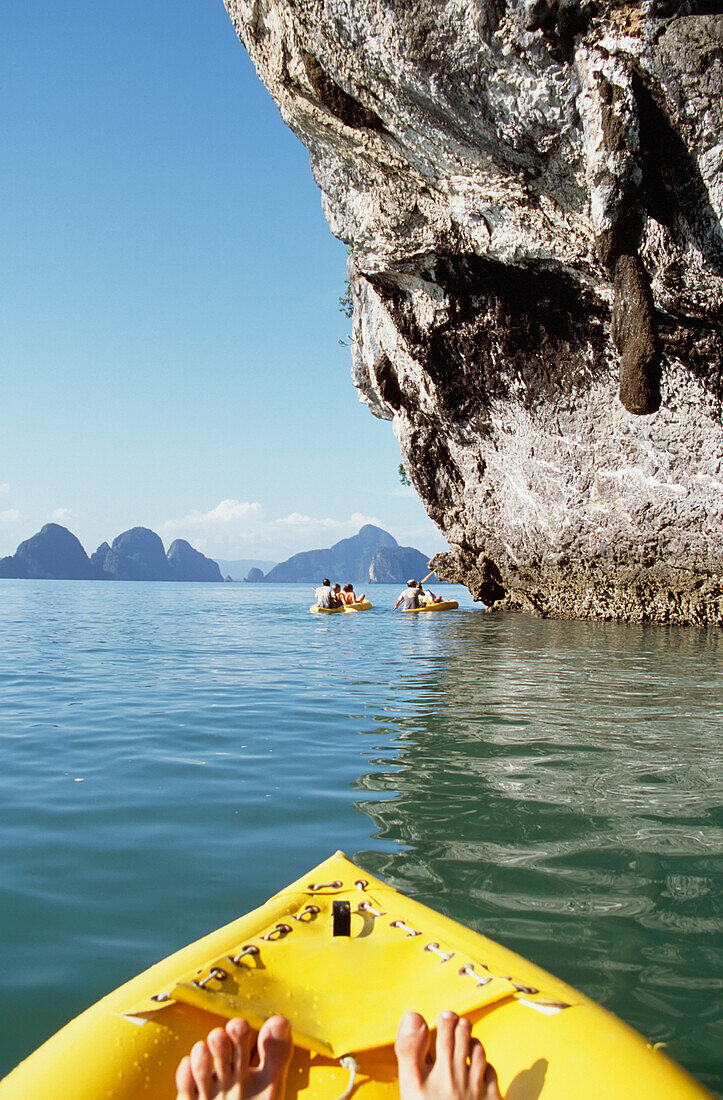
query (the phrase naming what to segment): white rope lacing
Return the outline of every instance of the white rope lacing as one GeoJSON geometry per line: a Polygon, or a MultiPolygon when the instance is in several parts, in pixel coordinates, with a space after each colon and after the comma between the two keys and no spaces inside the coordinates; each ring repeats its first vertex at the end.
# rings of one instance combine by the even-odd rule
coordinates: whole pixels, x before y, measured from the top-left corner
{"type": "Polygon", "coordinates": [[[346,1088],[343,1093],[338,1096],[335,1100],[347,1100],[351,1096],[355,1086],[356,1075],[359,1069],[358,1063],[353,1055],[347,1055],[340,1058],[340,1065],[348,1070],[350,1074],[349,1080],[346,1088]]]}

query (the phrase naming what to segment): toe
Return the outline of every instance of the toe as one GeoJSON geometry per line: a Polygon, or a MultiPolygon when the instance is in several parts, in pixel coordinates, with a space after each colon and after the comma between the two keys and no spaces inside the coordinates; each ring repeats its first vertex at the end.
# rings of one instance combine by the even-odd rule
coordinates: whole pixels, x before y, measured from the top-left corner
{"type": "Polygon", "coordinates": [[[247,1074],[250,1061],[253,1033],[248,1023],[245,1019],[237,1017],[229,1020],[226,1026],[226,1033],[232,1045],[233,1080],[243,1082],[247,1074]]]}
{"type": "Polygon", "coordinates": [[[479,1040],[472,1039],[469,1046],[469,1060],[470,1064],[469,1073],[469,1078],[470,1094],[476,1100],[484,1095],[483,1090],[484,1081],[487,1064],[485,1049],[479,1040]]]}
{"type": "Polygon", "coordinates": [[[468,1019],[463,1017],[458,1019],[454,1034],[454,1051],[453,1058],[454,1070],[458,1080],[463,1082],[467,1077],[467,1061],[470,1049],[471,1031],[471,1025],[468,1019]]]}
{"type": "Polygon", "coordinates": [[[430,1032],[424,1019],[418,1012],[407,1012],[401,1018],[395,1042],[395,1051],[398,1063],[400,1098],[417,1092],[427,1074],[426,1059],[430,1042],[430,1032]]]}
{"type": "Polygon", "coordinates": [[[484,1079],[484,1088],[481,1094],[480,1100],[501,1100],[501,1095],[496,1071],[493,1066],[487,1063],[484,1079]]]}
{"type": "Polygon", "coordinates": [[[455,1045],[455,1034],[459,1018],[457,1014],[451,1010],[445,1010],[440,1013],[437,1021],[436,1064],[449,1069],[451,1074],[455,1045]]]}
{"type": "Polygon", "coordinates": [[[213,1069],[217,1080],[222,1089],[226,1089],[233,1083],[233,1071],[234,1067],[233,1048],[232,1043],[225,1030],[221,1028],[217,1028],[209,1033],[207,1044],[213,1060],[213,1069]]]}
{"type": "Polygon", "coordinates": [[[213,1100],[212,1096],[213,1082],[212,1057],[205,1041],[199,1041],[193,1046],[190,1056],[191,1069],[193,1077],[200,1100],[213,1100]]]}
{"type": "Polygon", "coordinates": [[[283,1094],[286,1076],[293,1049],[290,1023],[284,1016],[274,1016],[265,1022],[258,1035],[257,1044],[259,1055],[259,1067],[254,1072],[259,1087],[267,1089],[269,1098],[283,1094]]]}
{"type": "Polygon", "coordinates": [[[197,1100],[197,1092],[194,1081],[190,1062],[190,1058],[187,1056],[180,1061],[176,1074],[177,1100],[197,1100]]]}

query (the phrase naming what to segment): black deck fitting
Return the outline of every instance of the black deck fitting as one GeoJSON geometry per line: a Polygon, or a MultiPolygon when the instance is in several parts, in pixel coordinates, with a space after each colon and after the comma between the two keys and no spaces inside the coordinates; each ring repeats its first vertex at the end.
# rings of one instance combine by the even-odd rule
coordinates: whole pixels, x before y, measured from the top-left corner
{"type": "Polygon", "coordinates": [[[350,937],[351,933],[351,909],[350,902],[342,900],[336,900],[332,902],[333,924],[333,937],[344,936],[350,937]]]}

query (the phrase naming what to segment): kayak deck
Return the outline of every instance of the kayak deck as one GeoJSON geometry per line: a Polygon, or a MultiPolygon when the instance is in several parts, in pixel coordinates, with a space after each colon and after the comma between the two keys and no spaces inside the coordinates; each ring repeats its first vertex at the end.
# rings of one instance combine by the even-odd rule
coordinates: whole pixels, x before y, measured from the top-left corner
{"type": "Polygon", "coordinates": [[[329,614],[352,613],[359,611],[372,609],[372,604],[368,601],[362,601],[341,607],[329,608],[322,608],[315,604],[310,606],[309,611],[315,614],[329,614]]]}
{"type": "Polygon", "coordinates": [[[338,1061],[339,1055],[353,1053],[360,1067],[353,1095],[365,1100],[398,1096],[392,1044],[400,1015],[409,1008],[421,1011],[432,1025],[440,1009],[451,1008],[468,1016],[498,1072],[503,1094],[518,1100],[600,1100],[626,1095],[672,1100],[697,1100],[710,1094],[635,1032],[572,988],[502,946],[408,898],[337,853],[251,913],[169,957],[109,995],[66,1026],[0,1083],[0,1100],[45,1096],[51,1080],[53,1100],[135,1100],[144,1095],[173,1100],[175,1066],[192,1045],[225,1018],[243,1014],[255,1028],[277,1011],[290,1018],[295,1048],[285,1096],[333,1100],[343,1093],[349,1077],[338,1061]]]}
{"type": "Polygon", "coordinates": [[[415,608],[401,609],[406,613],[429,612],[438,612],[457,609],[459,605],[457,601],[451,600],[428,604],[415,608]]]}

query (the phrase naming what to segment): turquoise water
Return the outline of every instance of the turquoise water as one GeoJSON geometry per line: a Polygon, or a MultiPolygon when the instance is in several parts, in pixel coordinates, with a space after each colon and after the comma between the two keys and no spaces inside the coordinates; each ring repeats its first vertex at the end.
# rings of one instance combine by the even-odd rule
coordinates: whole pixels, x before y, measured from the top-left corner
{"type": "Polygon", "coordinates": [[[373,612],[321,618],[307,614],[312,591],[303,586],[187,585],[0,581],[0,885],[2,1004],[0,1070],[4,1072],[80,1009],[154,961],[257,904],[339,847],[413,896],[489,934],[574,984],[640,1029],[714,1089],[722,1088],[720,993],[720,786],[723,721],[722,632],[570,623],[484,614],[462,591],[460,612],[419,617],[390,614],[397,588],[373,587],[373,612]]]}

